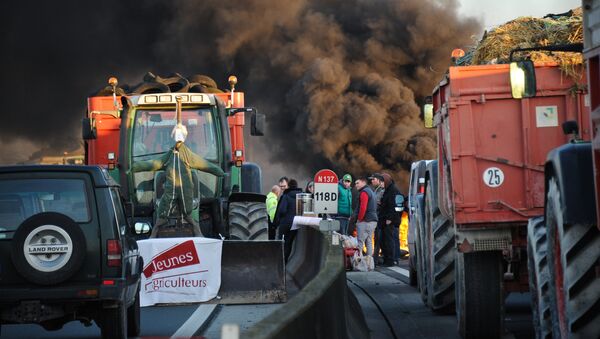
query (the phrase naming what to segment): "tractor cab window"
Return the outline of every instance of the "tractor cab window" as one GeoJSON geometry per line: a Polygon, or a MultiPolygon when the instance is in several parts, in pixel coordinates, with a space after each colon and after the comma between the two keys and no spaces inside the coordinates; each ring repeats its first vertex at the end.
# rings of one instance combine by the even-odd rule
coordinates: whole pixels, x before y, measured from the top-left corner
{"type": "MultiPolygon", "coordinates": [[[[148,159],[165,152],[176,144],[171,133],[176,124],[176,115],[174,110],[137,110],[134,120],[132,154],[135,161],[148,159]]],[[[187,127],[188,134],[184,144],[195,153],[203,157],[208,160],[217,161],[218,159],[217,138],[214,119],[210,109],[198,109],[194,110],[186,110],[182,111],[182,124],[187,127]]]]}
{"type": "MultiPolygon", "coordinates": [[[[131,149],[133,162],[158,158],[176,144],[171,134],[176,124],[176,114],[174,110],[136,110],[133,131],[133,144],[131,149]]],[[[196,154],[209,161],[215,162],[219,161],[217,129],[217,125],[210,108],[182,110],[182,124],[186,127],[188,134],[184,144],[196,154]]],[[[163,171],[156,172],[138,172],[134,174],[135,195],[140,206],[149,207],[157,203],[163,191],[164,180],[165,176],[163,171]]],[[[214,197],[217,190],[217,177],[211,174],[193,170],[194,187],[194,197],[214,197]]]]}

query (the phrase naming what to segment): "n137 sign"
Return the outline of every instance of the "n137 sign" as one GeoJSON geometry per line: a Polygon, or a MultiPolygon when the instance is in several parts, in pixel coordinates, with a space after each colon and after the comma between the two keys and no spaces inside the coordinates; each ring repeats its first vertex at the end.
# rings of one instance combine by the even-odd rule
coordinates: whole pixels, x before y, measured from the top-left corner
{"type": "Polygon", "coordinates": [[[326,169],[318,171],[314,178],[314,208],[316,213],[336,214],[338,211],[338,177],[333,171],[326,169]]]}

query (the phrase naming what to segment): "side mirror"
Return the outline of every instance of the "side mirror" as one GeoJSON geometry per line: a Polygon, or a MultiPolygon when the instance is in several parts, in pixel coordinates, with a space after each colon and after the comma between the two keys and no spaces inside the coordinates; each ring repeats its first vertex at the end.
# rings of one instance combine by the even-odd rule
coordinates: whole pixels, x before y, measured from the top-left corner
{"type": "Polygon", "coordinates": [[[524,61],[512,62],[510,64],[510,77],[511,93],[513,98],[518,99],[534,97],[536,93],[536,83],[535,68],[533,62],[530,60],[522,60],[524,61]]]}
{"type": "Polygon", "coordinates": [[[562,123],[562,125],[563,133],[566,135],[573,134],[577,134],[579,133],[579,129],[577,121],[573,120],[569,120],[562,123]]]}
{"type": "Polygon", "coordinates": [[[402,212],[404,209],[405,197],[401,194],[399,194],[395,196],[395,210],[399,212],[402,212]]]}
{"type": "Polygon", "coordinates": [[[254,136],[264,136],[265,126],[266,122],[266,118],[264,114],[256,113],[254,113],[251,118],[251,135],[254,136]]]}
{"type": "Polygon", "coordinates": [[[95,123],[95,119],[87,118],[83,118],[82,121],[82,138],[85,140],[89,140],[96,139],[97,135],[95,123]]]}
{"type": "Polygon", "coordinates": [[[425,128],[433,128],[433,104],[425,104],[423,108],[424,116],[424,124],[425,128]]]}
{"type": "Polygon", "coordinates": [[[161,114],[150,114],[149,112],[149,119],[151,122],[158,123],[162,122],[162,118],[161,114]]]}
{"type": "Polygon", "coordinates": [[[149,224],[145,222],[136,222],[134,226],[134,230],[136,234],[140,235],[149,233],[151,229],[149,224]]]}

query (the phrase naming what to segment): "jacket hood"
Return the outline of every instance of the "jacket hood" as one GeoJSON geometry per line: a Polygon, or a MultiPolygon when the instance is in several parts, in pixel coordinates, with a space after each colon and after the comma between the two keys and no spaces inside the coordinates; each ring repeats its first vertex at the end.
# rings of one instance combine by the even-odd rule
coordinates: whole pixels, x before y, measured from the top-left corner
{"type": "Polygon", "coordinates": [[[392,178],[390,174],[386,173],[382,173],[383,179],[384,177],[384,182],[385,188],[390,187],[393,183],[394,185],[394,180],[392,178]]]}

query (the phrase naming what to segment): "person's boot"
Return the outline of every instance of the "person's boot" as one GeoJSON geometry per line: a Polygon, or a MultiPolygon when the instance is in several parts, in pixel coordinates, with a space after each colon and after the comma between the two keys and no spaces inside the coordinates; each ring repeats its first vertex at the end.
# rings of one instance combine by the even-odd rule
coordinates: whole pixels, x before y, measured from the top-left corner
{"type": "Polygon", "coordinates": [[[203,237],[203,235],[199,226],[197,222],[189,215],[188,215],[184,217],[185,221],[192,225],[192,226],[194,237],[203,237]]]}
{"type": "Polygon", "coordinates": [[[158,234],[159,228],[166,224],[168,220],[163,218],[158,218],[153,228],[152,229],[150,236],[150,238],[156,238],[158,234]]]}

